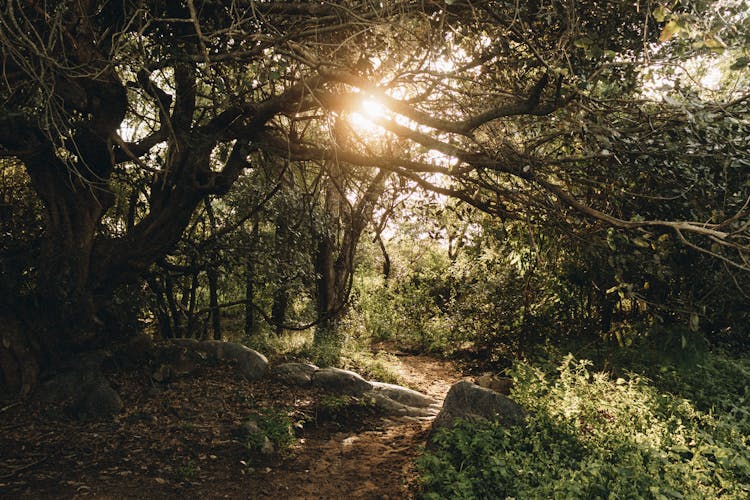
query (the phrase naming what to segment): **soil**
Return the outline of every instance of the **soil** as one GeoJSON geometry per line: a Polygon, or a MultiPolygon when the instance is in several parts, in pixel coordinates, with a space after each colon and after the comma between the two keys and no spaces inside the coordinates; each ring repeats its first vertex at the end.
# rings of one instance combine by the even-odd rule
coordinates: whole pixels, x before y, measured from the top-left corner
{"type": "MultiPolygon", "coordinates": [[[[211,366],[168,384],[156,384],[143,369],[110,375],[124,402],[124,411],[112,422],[79,422],[62,407],[44,406],[30,401],[0,403],[0,498],[382,498],[412,498],[419,493],[414,463],[424,444],[430,425],[430,419],[386,418],[367,411],[348,413],[338,420],[319,410],[323,394],[314,389],[290,388],[270,380],[248,382],[238,379],[230,368],[211,366]],[[252,450],[238,432],[242,423],[265,408],[283,408],[298,425],[296,442],[288,451],[268,456],[252,450]]],[[[451,384],[462,377],[451,363],[424,356],[395,352],[400,365],[400,376],[405,384],[442,400],[451,384]]]]}

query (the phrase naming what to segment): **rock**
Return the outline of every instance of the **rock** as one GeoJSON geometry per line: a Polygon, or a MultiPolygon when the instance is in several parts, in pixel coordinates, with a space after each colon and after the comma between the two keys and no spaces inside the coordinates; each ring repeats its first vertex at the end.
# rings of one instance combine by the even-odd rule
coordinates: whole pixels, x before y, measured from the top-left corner
{"type": "Polygon", "coordinates": [[[270,439],[266,436],[263,436],[263,442],[260,448],[260,450],[261,454],[266,455],[273,455],[275,452],[275,448],[273,444],[270,439]]]}
{"type": "Polygon", "coordinates": [[[94,384],[86,393],[84,397],[74,405],[74,412],[79,419],[84,420],[95,420],[110,419],[118,415],[122,409],[123,405],[122,401],[118,394],[109,384],[106,380],[101,379],[98,383],[94,384]]]}
{"type": "Polygon", "coordinates": [[[74,399],[80,399],[82,391],[95,385],[103,378],[102,373],[98,370],[82,368],[78,370],[68,370],[58,373],[52,378],[42,383],[35,394],[36,399],[43,403],[57,404],[74,399]]]}
{"type": "Polygon", "coordinates": [[[327,390],[338,393],[356,396],[360,396],[366,392],[373,389],[373,385],[358,374],[354,372],[337,368],[329,367],[315,371],[312,377],[312,385],[327,390]]]}
{"type": "Polygon", "coordinates": [[[514,425],[523,423],[526,414],[522,407],[506,396],[492,390],[477,385],[468,380],[462,380],[453,385],[449,391],[444,402],[443,407],[433,423],[433,431],[439,428],[451,426],[457,418],[471,421],[486,420],[494,420],[499,421],[506,425],[514,425]]]}
{"type": "Polygon", "coordinates": [[[197,350],[205,353],[217,361],[231,362],[236,364],[238,373],[248,380],[255,380],[261,378],[265,373],[268,362],[266,357],[259,353],[241,344],[214,340],[208,340],[198,343],[197,350]]]}
{"type": "Polygon", "coordinates": [[[440,408],[436,405],[424,406],[411,406],[398,401],[391,398],[381,391],[374,390],[364,393],[363,397],[367,397],[371,398],[379,412],[386,415],[391,416],[426,417],[433,417],[438,414],[440,408]]]}
{"type": "Polygon", "coordinates": [[[312,376],[319,369],[316,365],[305,363],[284,363],[275,367],[272,371],[271,375],[282,383],[289,385],[293,385],[305,387],[312,385],[312,376]]]}
{"type": "Polygon", "coordinates": [[[481,387],[487,388],[504,395],[509,395],[513,386],[513,381],[511,378],[494,376],[496,375],[490,373],[486,373],[475,379],[475,383],[481,387]]]}
{"type": "Polygon", "coordinates": [[[434,399],[417,391],[404,387],[398,385],[372,381],[373,391],[383,395],[392,400],[408,406],[422,408],[438,404],[438,402],[434,399]]]}
{"type": "Polygon", "coordinates": [[[267,435],[263,432],[255,421],[251,419],[243,423],[235,433],[240,439],[247,440],[249,446],[255,449],[264,455],[273,455],[275,452],[275,448],[272,442],[267,435]]]}
{"type": "Polygon", "coordinates": [[[189,348],[195,348],[198,344],[198,340],[191,338],[173,338],[175,339],[170,339],[171,343],[177,346],[189,348]]]}
{"type": "Polygon", "coordinates": [[[120,363],[135,366],[141,365],[153,360],[157,357],[157,349],[152,337],[144,334],[139,334],[130,339],[117,353],[117,358],[120,363]]]}

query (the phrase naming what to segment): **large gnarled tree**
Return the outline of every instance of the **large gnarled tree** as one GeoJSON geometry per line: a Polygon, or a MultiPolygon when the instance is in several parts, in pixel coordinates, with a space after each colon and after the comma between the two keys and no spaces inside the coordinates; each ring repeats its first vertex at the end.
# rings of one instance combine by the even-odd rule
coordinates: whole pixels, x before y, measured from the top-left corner
{"type": "MultiPolygon", "coordinates": [[[[643,3],[557,0],[528,2],[484,1],[349,1],[321,3],[240,0],[124,1],[81,0],[56,2],[9,0],[0,7],[1,82],[0,155],[21,161],[43,206],[45,231],[39,254],[18,271],[22,283],[2,304],[3,329],[0,356],[4,385],[26,391],[33,385],[39,368],[60,354],[107,339],[107,326],[101,315],[117,286],[133,282],[177,243],[197,206],[209,196],[226,193],[259,151],[293,161],[381,171],[366,191],[357,217],[368,215],[388,173],[505,218],[533,209],[555,224],[584,216],[626,230],[672,231],[687,243],[746,270],[748,242],[746,187],[739,186],[726,201],[724,213],[706,221],[701,210],[685,210],[681,220],[664,220],[631,212],[627,203],[609,203],[632,185],[643,159],[658,157],[668,145],[676,184],[683,182],[690,157],[678,134],[696,123],[683,123],[689,103],[648,102],[637,86],[654,42],[674,37],[665,8],[656,16],[643,3]],[[115,199],[112,177],[137,173],[150,177],[141,208],[124,234],[111,234],[102,222],[115,199]],[[376,100],[384,111],[369,117],[389,139],[375,144],[337,124],[359,110],[364,97],[376,100]]],[[[324,234],[319,242],[320,310],[330,310],[335,288],[321,285],[332,268],[324,234]]],[[[700,103],[718,116],[739,116],[747,111],[747,95],[719,104],[700,103]]],[[[739,146],[727,153],[732,160],[748,153],[739,146]]],[[[363,230],[362,220],[353,220],[352,238],[363,230]]],[[[352,265],[349,254],[341,265],[352,265]]]]}

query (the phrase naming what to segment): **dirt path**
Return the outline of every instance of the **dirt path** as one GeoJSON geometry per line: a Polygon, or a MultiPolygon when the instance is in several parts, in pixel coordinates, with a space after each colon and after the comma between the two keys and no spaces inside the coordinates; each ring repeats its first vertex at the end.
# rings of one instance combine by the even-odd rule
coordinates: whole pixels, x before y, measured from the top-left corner
{"type": "MultiPolygon", "coordinates": [[[[360,498],[399,499],[411,497],[415,479],[414,461],[425,441],[432,419],[419,419],[402,417],[382,420],[376,429],[359,432],[342,432],[319,438],[308,439],[300,443],[297,457],[289,466],[270,475],[267,489],[262,491],[263,496],[312,499],[329,498],[360,498]]],[[[461,375],[450,362],[423,356],[396,353],[400,366],[399,375],[406,385],[421,391],[442,402],[452,383],[460,379],[461,375]]]]}
{"type": "MultiPolygon", "coordinates": [[[[384,418],[370,415],[360,422],[343,422],[339,428],[324,425],[307,427],[289,455],[274,458],[248,457],[248,448],[232,433],[258,407],[286,407],[310,415],[322,394],[314,389],[295,389],[267,380],[246,384],[218,366],[162,387],[155,387],[144,373],[121,374],[116,376],[126,409],[115,422],[83,423],[50,408],[23,402],[4,407],[0,420],[0,498],[291,498],[297,499],[412,498],[416,477],[413,465],[429,429],[430,420],[410,418],[384,418]]],[[[451,384],[461,377],[450,362],[396,352],[401,379],[408,385],[442,401],[451,384]]]]}

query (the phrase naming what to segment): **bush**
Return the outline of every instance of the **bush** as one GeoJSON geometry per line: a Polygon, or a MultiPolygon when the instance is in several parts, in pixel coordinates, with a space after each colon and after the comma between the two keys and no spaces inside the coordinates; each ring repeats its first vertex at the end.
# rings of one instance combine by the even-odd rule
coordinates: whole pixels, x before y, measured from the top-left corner
{"type": "Polygon", "coordinates": [[[461,424],[437,433],[433,440],[434,448],[418,461],[427,498],[601,498],[746,498],[750,493],[750,425],[746,396],[722,402],[721,409],[701,412],[692,401],[657,390],[649,380],[633,374],[625,378],[613,378],[604,373],[590,371],[590,362],[568,356],[559,367],[555,377],[525,363],[514,366],[515,387],[513,397],[531,412],[527,425],[515,428],[505,428],[498,423],[461,424]]]}

